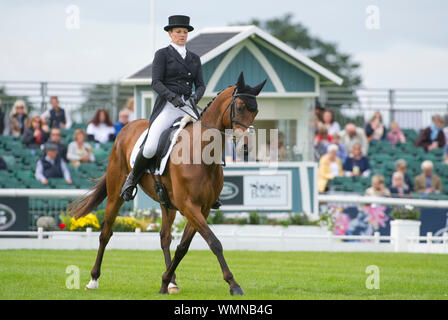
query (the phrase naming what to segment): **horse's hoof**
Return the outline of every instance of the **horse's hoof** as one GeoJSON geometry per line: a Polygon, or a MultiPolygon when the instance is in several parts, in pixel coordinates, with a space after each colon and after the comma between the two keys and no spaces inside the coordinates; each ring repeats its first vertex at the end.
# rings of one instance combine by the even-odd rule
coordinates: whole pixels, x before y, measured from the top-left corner
{"type": "Polygon", "coordinates": [[[98,285],[98,280],[91,279],[89,283],[85,286],[85,287],[86,292],[88,290],[97,290],[99,286],[98,285]]]}
{"type": "Polygon", "coordinates": [[[235,295],[245,295],[244,291],[243,290],[240,286],[238,286],[230,289],[230,293],[232,296],[235,295]]]}
{"type": "Polygon", "coordinates": [[[172,283],[171,282],[168,286],[168,293],[171,294],[177,294],[179,293],[179,289],[176,284],[172,283]]]}

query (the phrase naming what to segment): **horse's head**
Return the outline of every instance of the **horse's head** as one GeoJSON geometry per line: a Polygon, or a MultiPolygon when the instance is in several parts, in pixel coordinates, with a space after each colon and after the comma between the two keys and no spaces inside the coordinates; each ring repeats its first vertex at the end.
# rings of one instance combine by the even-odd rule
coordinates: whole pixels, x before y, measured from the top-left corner
{"type": "Polygon", "coordinates": [[[243,72],[240,73],[237,84],[229,89],[233,89],[233,93],[226,104],[226,108],[224,114],[223,122],[226,129],[232,129],[237,138],[241,137],[245,133],[249,132],[253,129],[252,124],[258,112],[258,108],[256,98],[261,91],[267,81],[265,80],[253,88],[245,83],[243,72]]]}

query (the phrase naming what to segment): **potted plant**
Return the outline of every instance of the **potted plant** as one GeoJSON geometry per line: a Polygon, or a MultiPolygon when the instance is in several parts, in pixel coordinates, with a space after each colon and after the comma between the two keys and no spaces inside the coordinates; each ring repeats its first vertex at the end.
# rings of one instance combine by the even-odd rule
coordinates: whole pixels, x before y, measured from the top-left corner
{"type": "Polygon", "coordinates": [[[395,208],[391,211],[390,215],[394,220],[390,222],[392,243],[394,244],[395,251],[408,251],[408,237],[415,237],[420,235],[420,228],[421,222],[418,220],[420,216],[420,210],[413,207],[414,206],[407,205],[402,208],[395,208]]]}

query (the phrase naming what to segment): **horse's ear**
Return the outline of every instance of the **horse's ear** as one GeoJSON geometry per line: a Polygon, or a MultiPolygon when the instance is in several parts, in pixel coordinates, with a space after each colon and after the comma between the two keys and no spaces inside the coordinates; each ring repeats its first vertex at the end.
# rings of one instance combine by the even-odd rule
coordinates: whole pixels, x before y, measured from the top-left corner
{"type": "Polygon", "coordinates": [[[267,80],[266,78],[265,80],[254,88],[255,94],[256,95],[258,95],[260,93],[264,86],[267,80]]]}
{"type": "Polygon", "coordinates": [[[243,90],[244,89],[246,85],[245,84],[244,76],[243,72],[241,72],[238,78],[237,83],[237,87],[239,90],[243,90]]]}

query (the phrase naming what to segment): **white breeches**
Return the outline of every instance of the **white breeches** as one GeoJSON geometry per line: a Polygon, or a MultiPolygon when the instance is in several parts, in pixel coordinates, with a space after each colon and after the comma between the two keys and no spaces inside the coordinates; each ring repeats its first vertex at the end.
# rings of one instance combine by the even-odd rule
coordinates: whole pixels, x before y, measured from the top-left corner
{"type": "Polygon", "coordinates": [[[182,109],[186,112],[184,112],[169,102],[167,102],[160,113],[150,126],[148,135],[143,150],[143,156],[148,159],[153,157],[156,153],[160,137],[164,130],[171,126],[171,125],[177,118],[185,116],[187,111],[193,118],[197,118],[194,112],[190,106],[190,102],[187,101],[188,106],[183,106],[182,109]]]}

